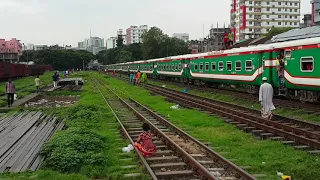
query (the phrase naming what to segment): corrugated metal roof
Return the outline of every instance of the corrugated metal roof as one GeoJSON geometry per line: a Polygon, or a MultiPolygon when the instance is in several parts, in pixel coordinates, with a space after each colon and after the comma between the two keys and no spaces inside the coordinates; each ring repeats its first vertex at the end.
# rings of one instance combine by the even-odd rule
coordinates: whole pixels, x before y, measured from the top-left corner
{"type": "Polygon", "coordinates": [[[318,37],[320,37],[320,26],[311,26],[313,27],[308,27],[300,29],[294,29],[284,33],[277,35],[272,38],[272,42],[279,42],[295,40],[302,39],[318,37]]]}

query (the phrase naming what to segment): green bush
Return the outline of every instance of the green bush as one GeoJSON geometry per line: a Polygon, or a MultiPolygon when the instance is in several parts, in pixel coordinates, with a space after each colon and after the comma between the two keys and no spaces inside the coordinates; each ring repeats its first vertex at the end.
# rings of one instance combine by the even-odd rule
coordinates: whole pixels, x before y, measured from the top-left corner
{"type": "Polygon", "coordinates": [[[64,131],[61,131],[54,136],[44,147],[42,150],[42,152],[47,158],[45,162],[45,166],[49,167],[54,170],[62,172],[79,172],[80,168],[86,165],[91,165],[104,166],[106,162],[101,153],[100,153],[105,146],[103,137],[95,132],[87,128],[83,127],[82,128],[76,127],[71,127],[64,131]]]}

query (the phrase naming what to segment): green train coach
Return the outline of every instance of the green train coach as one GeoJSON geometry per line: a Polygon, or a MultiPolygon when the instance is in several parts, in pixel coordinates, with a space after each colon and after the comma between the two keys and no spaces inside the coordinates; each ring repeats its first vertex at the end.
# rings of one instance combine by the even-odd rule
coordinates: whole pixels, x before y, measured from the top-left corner
{"type": "Polygon", "coordinates": [[[207,86],[211,86],[228,85],[244,87],[250,93],[257,93],[262,81],[262,77],[267,77],[269,82],[273,87],[277,94],[281,86],[282,95],[286,96],[292,99],[298,99],[302,101],[316,102],[320,102],[320,38],[310,38],[299,40],[238,48],[222,51],[215,51],[207,53],[182,55],[178,56],[155,59],[116,64],[105,66],[109,69],[116,71],[138,71],[148,74],[148,77],[163,79],[207,86]],[[284,54],[284,85],[280,86],[280,79],[276,67],[276,58],[278,54],[284,54]]]}

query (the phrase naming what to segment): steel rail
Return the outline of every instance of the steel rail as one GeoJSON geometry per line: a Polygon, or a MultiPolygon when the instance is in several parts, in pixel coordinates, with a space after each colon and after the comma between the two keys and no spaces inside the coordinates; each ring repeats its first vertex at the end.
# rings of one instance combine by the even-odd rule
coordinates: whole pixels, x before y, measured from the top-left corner
{"type": "Polygon", "coordinates": [[[227,165],[227,169],[229,168],[234,172],[235,172],[241,177],[247,180],[255,179],[257,179],[230,161],[211,149],[207,146],[196,139],[190,135],[173,124],[162,117],[145,106],[141,104],[135,100],[131,98],[130,99],[130,100],[139,106],[143,107],[146,110],[154,117],[161,122],[169,127],[174,131],[177,133],[186,137],[190,140],[197,144],[197,145],[207,151],[205,152],[212,158],[222,162],[225,165],[227,165]]]}
{"type": "Polygon", "coordinates": [[[167,143],[171,145],[172,148],[173,146],[175,150],[179,152],[179,154],[185,158],[189,164],[197,169],[199,173],[209,179],[214,180],[221,180],[217,177],[216,177],[211,173],[207,169],[191,156],[183,149],[173,141],[164,133],[162,131],[149,121],[135,109],[129,104],[126,102],[112,90],[106,86],[114,95],[118,97],[118,98],[123,104],[129,108],[143,121],[149,124],[153,130],[163,138],[167,143]]]}
{"type": "Polygon", "coordinates": [[[242,123],[249,124],[253,126],[281,136],[290,139],[316,148],[320,148],[320,142],[316,140],[307,138],[308,137],[302,137],[293,133],[294,132],[300,133],[314,137],[319,137],[319,135],[317,134],[295,128],[284,125],[276,122],[270,121],[260,118],[246,114],[241,113],[234,110],[228,109],[228,112],[225,111],[225,107],[218,106],[213,104],[207,104],[202,101],[191,99],[185,96],[182,96],[177,93],[171,93],[169,89],[164,90],[158,87],[156,88],[150,86],[146,88],[157,93],[171,98],[176,100],[180,102],[184,102],[187,104],[192,104],[192,105],[209,111],[214,113],[232,118],[242,123]],[[293,130],[293,132],[287,132],[283,130],[277,128],[284,128],[284,127],[288,130],[293,130]],[[248,118],[255,119],[255,120],[246,119],[248,118]],[[270,127],[269,125],[272,125],[276,127],[270,127]]]}
{"type": "MultiPolygon", "coordinates": [[[[132,145],[134,144],[134,142],[130,136],[126,129],[120,120],[118,116],[113,109],[106,98],[103,94],[98,86],[97,82],[92,78],[93,81],[100,94],[103,98],[106,104],[107,104],[111,111],[114,116],[119,124],[120,124],[121,128],[121,129],[124,134],[129,140],[132,145]]],[[[135,146],[133,146],[137,155],[144,166],[152,178],[154,180],[158,180],[158,179],[149,165],[142,154],[141,153],[135,146]]]]}

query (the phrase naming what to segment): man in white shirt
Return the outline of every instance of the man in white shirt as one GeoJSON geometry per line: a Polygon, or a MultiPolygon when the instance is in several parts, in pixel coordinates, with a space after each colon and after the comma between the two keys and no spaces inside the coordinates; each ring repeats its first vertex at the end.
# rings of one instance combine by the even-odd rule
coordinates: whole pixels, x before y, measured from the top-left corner
{"type": "Polygon", "coordinates": [[[259,102],[261,103],[262,107],[261,113],[263,118],[266,118],[271,119],[272,117],[272,111],[273,109],[274,111],[275,107],[273,104],[273,87],[267,82],[267,78],[263,76],[262,81],[263,79],[263,83],[260,87],[259,92],[259,102]]]}
{"type": "Polygon", "coordinates": [[[39,93],[40,80],[38,75],[35,80],[34,79],[36,86],[36,92],[39,93]]]}

